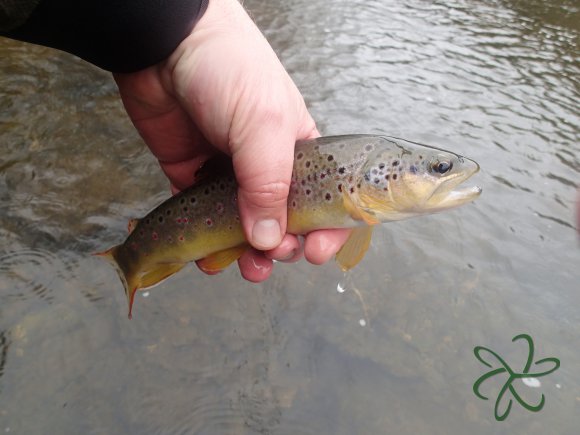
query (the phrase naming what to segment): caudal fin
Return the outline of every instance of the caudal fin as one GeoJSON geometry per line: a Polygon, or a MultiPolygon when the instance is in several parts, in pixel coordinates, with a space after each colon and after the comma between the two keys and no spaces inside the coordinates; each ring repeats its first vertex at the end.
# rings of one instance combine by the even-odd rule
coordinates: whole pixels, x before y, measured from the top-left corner
{"type": "Polygon", "coordinates": [[[120,257],[119,252],[121,245],[117,245],[103,252],[93,254],[99,256],[107,260],[116,270],[123,285],[128,304],[128,318],[132,319],[132,309],[135,294],[141,286],[138,278],[129,268],[127,263],[123,261],[119,261],[120,257]]]}

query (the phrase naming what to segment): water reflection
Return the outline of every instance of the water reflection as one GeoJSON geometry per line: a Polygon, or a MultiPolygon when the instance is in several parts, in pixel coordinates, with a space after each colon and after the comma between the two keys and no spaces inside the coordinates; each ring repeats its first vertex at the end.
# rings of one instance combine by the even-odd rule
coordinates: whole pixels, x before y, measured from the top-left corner
{"type": "Polygon", "coordinates": [[[241,281],[235,269],[211,278],[189,268],[139,302],[139,316],[127,322],[124,297],[114,272],[89,254],[124,239],[127,219],[144,214],[168,195],[167,183],[126,119],[109,76],[61,53],[0,41],[0,239],[0,430],[27,433],[166,433],[225,434],[482,433],[574,433],[580,363],[578,269],[580,263],[573,214],[580,177],[578,7],[574,1],[466,1],[264,2],[246,2],[303,92],[323,133],[381,132],[442,146],[473,158],[482,166],[481,182],[486,192],[474,205],[446,214],[386,226],[377,234],[363,264],[346,277],[332,265],[317,269],[304,263],[278,267],[271,281],[259,287],[241,281]],[[479,344],[504,352],[514,334],[529,333],[543,354],[561,359],[562,369],[541,381],[547,407],[535,416],[516,410],[499,427],[492,409],[473,395],[472,384],[482,373],[472,351],[479,344]]]}

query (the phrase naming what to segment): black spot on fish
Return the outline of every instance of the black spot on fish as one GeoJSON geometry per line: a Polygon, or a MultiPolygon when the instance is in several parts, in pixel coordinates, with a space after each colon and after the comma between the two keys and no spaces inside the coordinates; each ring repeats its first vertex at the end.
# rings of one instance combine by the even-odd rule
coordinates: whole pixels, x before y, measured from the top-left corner
{"type": "Polygon", "coordinates": [[[392,166],[394,167],[399,165],[399,161],[397,160],[396,160],[392,162],[392,166]]]}
{"type": "Polygon", "coordinates": [[[339,192],[342,192],[343,191],[343,187],[342,184],[338,184],[338,185],[337,187],[339,192]]]}
{"type": "Polygon", "coordinates": [[[210,189],[208,188],[207,188],[204,190],[204,194],[207,195],[211,194],[210,193],[210,189]]]}
{"type": "Polygon", "coordinates": [[[374,181],[375,184],[379,184],[380,180],[377,178],[375,178],[374,181]]]}
{"type": "Polygon", "coordinates": [[[417,173],[417,171],[418,171],[416,166],[415,165],[411,165],[409,168],[409,171],[413,174],[417,173]]]}
{"type": "Polygon", "coordinates": [[[308,168],[311,166],[311,162],[310,161],[306,161],[305,163],[305,167],[308,168]]]}
{"type": "Polygon", "coordinates": [[[338,170],[339,174],[344,174],[346,169],[344,168],[346,167],[340,167],[338,170]]]}
{"type": "Polygon", "coordinates": [[[320,175],[320,179],[324,179],[326,175],[325,173],[321,173],[320,175]]]}
{"type": "Polygon", "coordinates": [[[306,192],[306,194],[308,197],[311,193],[312,192],[311,189],[306,189],[305,194],[306,192]]]}
{"type": "Polygon", "coordinates": [[[397,180],[397,174],[393,174],[392,176],[393,180],[397,180]]]}
{"type": "Polygon", "coordinates": [[[300,152],[296,155],[296,159],[299,160],[303,158],[304,154],[301,152],[300,152]]]}
{"type": "Polygon", "coordinates": [[[355,189],[354,187],[350,187],[350,192],[351,194],[354,193],[355,189]]]}
{"type": "Polygon", "coordinates": [[[368,144],[370,145],[366,145],[365,147],[365,151],[370,152],[372,149],[373,148],[372,145],[368,144]]]}
{"type": "Polygon", "coordinates": [[[330,162],[334,160],[334,159],[333,155],[329,155],[327,158],[328,161],[330,162]]]}
{"type": "Polygon", "coordinates": [[[197,203],[196,202],[196,198],[195,197],[191,197],[190,199],[190,203],[193,204],[197,203]]]}
{"type": "Polygon", "coordinates": [[[388,180],[389,180],[390,176],[388,173],[386,176],[385,174],[385,179],[388,180]]]}
{"type": "Polygon", "coordinates": [[[180,204],[182,204],[182,206],[185,202],[185,198],[182,197],[180,200],[180,204]]]}
{"type": "Polygon", "coordinates": [[[332,199],[332,195],[330,193],[326,193],[325,195],[325,199],[328,201],[330,201],[332,199]]]}
{"type": "Polygon", "coordinates": [[[172,210],[170,209],[169,208],[166,212],[166,215],[169,216],[172,214],[172,210]]]}
{"type": "Polygon", "coordinates": [[[381,170],[385,168],[385,164],[384,163],[380,163],[379,165],[379,169],[381,170]]]}
{"type": "Polygon", "coordinates": [[[220,183],[219,188],[221,191],[225,191],[226,186],[225,185],[224,183],[220,183]]]}
{"type": "Polygon", "coordinates": [[[419,159],[422,160],[423,158],[423,156],[421,155],[419,155],[419,159]]]}
{"type": "Polygon", "coordinates": [[[158,219],[159,223],[163,223],[164,219],[163,216],[159,216],[158,219]]]}
{"type": "Polygon", "coordinates": [[[146,218],[148,219],[145,219],[145,224],[148,225],[152,222],[151,221],[150,218],[146,218]]]}
{"type": "Polygon", "coordinates": [[[301,181],[301,185],[303,186],[307,183],[306,182],[303,178],[301,181]]]}
{"type": "Polygon", "coordinates": [[[186,206],[184,207],[182,208],[184,209],[182,209],[184,213],[187,213],[188,211],[188,207],[186,206]]]}

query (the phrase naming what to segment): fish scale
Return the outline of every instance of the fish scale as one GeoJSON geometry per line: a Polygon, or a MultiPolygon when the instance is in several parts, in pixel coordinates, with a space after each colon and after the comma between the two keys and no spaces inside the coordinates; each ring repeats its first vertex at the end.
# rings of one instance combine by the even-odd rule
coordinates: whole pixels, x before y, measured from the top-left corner
{"type": "MultiPolygon", "coordinates": [[[[387,136],[367,135],[350,135],[326,137],[296,142],[293,171],[289,190],[287,232],[299,235],[325,228],[353,228],[351,235],[335,258],[343,270],[348,270],[362,259],[369,245],[373,226],[379,223],[442,211],[470,202],[482,192],[478,187],[454,189],[479,170],[477,163],[451,152],[387,136]]],[[[196,175],[197,183],[164,202],[143,218],[129,222],[130,233],[125,242],[99,254],[114,264],[124,286],[131,315],[134,296],[137,290],[153,286],[175,273],[191,261],[197,261],[200,268],[209,273],[216,273],[238,259],[249,246],[244,236],[237,205],[237,187],[231,162],[227,157],[210,160],[196,175]]]]}

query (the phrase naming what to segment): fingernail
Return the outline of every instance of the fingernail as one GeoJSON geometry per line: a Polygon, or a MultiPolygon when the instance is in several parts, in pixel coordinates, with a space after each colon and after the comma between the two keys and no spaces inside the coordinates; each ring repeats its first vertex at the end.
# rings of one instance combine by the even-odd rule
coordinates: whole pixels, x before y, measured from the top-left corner
{"type": "Polygon", "coordinates": [[[252,240],[254,247],[264,250],[272,249],[278,246],[281,241],[281,230],[278,221],[273,219],[264,219],[266,220],[257,221],[254,225],[252,232],[252,240]]]}

